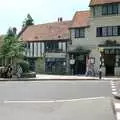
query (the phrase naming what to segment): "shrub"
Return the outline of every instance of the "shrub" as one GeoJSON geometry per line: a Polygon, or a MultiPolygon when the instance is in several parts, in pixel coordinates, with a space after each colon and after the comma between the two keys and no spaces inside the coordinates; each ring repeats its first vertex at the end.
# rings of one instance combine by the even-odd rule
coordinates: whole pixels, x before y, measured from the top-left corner
{"type": "Polygon", "coordinates": [[[38,58],[36,62],[36,72],[39,73],[45,73],[45,59],[43,58],[38,58]]]}
{"type": "Polygon", "coordinates": [[[20,61],[16,64],[21,66],[24,73],[29,72],[29,63],[26,61],[20,61]]]}

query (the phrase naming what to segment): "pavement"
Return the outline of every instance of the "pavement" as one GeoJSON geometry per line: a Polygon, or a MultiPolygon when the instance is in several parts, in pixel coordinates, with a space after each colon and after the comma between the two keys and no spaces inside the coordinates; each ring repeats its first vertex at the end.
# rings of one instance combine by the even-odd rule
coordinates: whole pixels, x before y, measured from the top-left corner
{"type": "Polygon", "coordinates": [[[0,81],[11,81],[9,80],[14,81],[37,81],[44,80],[42,81],[47,80],[104,80],[113,81],[111,80],[117,81],[115,80],[120,81],[120,77],[115,76],[103,77],[101,78],[103,79],[99,79],[99,77],[84,76],[78,75],[53,75],[41,74],[37,74],[35,78],[14,78],[10,79],[6,78],[0,78],[0,81]]]}
{"type": "MultiPolygon", "coordinates": [[[[53,79],[60,80],[99,80],[99,77],[83,76],[79,75],[70,75],[72,76],[68,75],[49,75],[41,74],[37,74],[36,77],[36,79],[42,79],[51,80],[49,79],[55,80],[53,79]]],[[[120,77],[112,76],[108,76],[110,77],[102,77],[101,81],[102,80],[120,80],[120,77]]]]}

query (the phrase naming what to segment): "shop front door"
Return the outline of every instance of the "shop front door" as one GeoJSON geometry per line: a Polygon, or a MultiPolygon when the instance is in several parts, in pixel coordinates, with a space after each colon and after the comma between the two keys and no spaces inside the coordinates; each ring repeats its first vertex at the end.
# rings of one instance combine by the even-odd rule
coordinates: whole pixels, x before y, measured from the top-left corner
{"type": "Polygon", "coordinates": [[[115,55],[108,55],[110,54],[104,56],[104,60],[106,71],[106,76],[114,76],[114,72],[115,62],[115,55]]]}
{"type": "Polygon", "coordinates": [[[79,56],[75,63],[75,74],[82,75],[84,75],[86,71],[86,57],[84,55],[82,56],[83,55],[79,56]]]}

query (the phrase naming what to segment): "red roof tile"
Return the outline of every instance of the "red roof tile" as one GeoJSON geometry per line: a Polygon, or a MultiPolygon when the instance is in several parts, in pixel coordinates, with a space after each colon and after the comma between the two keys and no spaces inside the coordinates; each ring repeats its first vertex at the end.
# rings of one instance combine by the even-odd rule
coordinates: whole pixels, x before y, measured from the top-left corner
{"type": "Polygon", "coordinates": [[[69,28],[71,24],[71,21],[64,21],[62,22],[58,22],[43,24],[29,26],[21,35],[20,38],[24,41],[38,41],[53,40],[60,40],[69,39],[69,31],[68,27],[69,28]]]}
{"type": "Polygon", "coordinates": [[[90,5],[91,6],[103,4],[114,3],[120,3],[120,0],[91,0],[90,5]]]}
{"type": "Polygon", "coordinates": [[[88,27],[89,26],[89,22],[90,12],[88,11],[77,11],[74,16],[73,18],[73,22],[71,27],[70,28],[84,27],[88,27]]]}

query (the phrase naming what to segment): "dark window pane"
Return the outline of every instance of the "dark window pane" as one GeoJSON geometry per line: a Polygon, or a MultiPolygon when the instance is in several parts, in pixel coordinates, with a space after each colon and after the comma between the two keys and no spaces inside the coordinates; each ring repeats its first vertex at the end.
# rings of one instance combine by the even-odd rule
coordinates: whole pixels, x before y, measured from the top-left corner
{"type": "Polygon", "coordinates": [[[105,36],[103,37],[107,36],[107,29],[108,31],[107,27],[103,27],[102,30],[102,36],[105,36]]]}
{"type": "Polygon", "coordinates": [[[32,42],[32,56],[34,56],[34,42],[32,42]]]}
{"type": "Polygon", "coordinates": [[[112,36],[112,26],[111,26],[109,27],[108,28],[108,36],[112,36]]]}
{"type": "Polygon", "coordinates": [[[30,49],[30,42],[27,43],[27,48],[30,49]]]}
{"type": "Polygon", "coordinates": [[[117,36],[118,34],[118,27],[117,26],[113,26],[113,36],[117,36]]]}
{"type": "Polygon", "coordinates": [[[118,14],[118,4],[113,4],[112,7],[113,11],[112,9],[113,14],[118,14]]]}
{"type": "Polygon", "coordinates": [[[108,14],[112,14],[112,5],[108,5],[108,14]]]}
{"type": "Polygon", "coordinates": [[[103,5],[102,9],[102,13],[103,15],[107,15],[108,13],[108,6],[107,5],[103,5]]]}
{"type": "Polygon", "coordinates": [[[75,29],[75,38],[79,38],[80,36],[80,30],[79,29],[75,29]]]}
{"type": "Polygon", "coordinates": [[[80,29],[80,37],[85,37],[85,29],[80,29]]]}
{"type": "Polygon", "coordinates": [[[97,34],[96,32],[97,35],[95,36],[100,37],[102,36],[102,27],[97,28],[97,32],[96,30],[97,34]]]}
{"type": "Polygon", "coordinates": [[[119,25],[117,30],[119,37],[120,35],[120,27],[119,25]]]}

